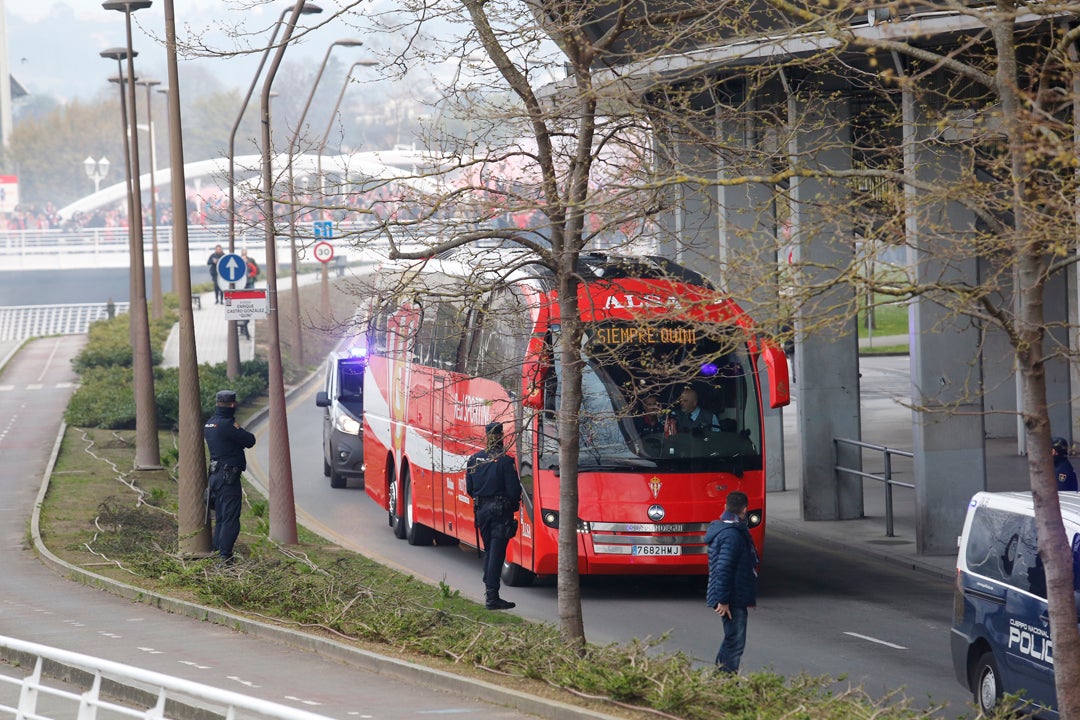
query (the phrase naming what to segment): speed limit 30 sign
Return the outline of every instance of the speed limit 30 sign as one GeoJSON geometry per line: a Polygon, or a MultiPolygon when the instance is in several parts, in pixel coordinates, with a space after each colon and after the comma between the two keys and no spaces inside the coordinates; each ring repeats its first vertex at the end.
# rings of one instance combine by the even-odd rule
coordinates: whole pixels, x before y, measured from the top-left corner
{"type": "Polygon", "coordinates": [[[321,241],[314,244],[313,251],[315,259],[323,263],[328,263],[333,259],[334,253],[334,249],[331,243],[325,241],[321,241]]]}

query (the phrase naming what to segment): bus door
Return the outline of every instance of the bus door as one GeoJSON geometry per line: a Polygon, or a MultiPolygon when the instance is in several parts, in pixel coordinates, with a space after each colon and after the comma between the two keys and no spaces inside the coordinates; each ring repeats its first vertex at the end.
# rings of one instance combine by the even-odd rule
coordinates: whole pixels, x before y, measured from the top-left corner
{"type": "Polygon", "coordinates": [[[456,460],[456,454],[453,449],[460,441],[455,437],[459,434],[454,418],[455,408],[454,400],[458,383],[453,376],[440,374],[434,378],[436,399],[432,426],[435,434],[432,444],[433,489],[434,529],[451,536],[455,534],[457,507],[456,489],[457,485],[457,477],[463,473],[463,468],[456,460]]]}
{"type": "Polygon", "coordinates": [[[518,472],[522,488],[522,502],[519,517],[519,529],[517,534],[508,545],[507,560],[530,571],[534,566],[534,546],[536,510],[534,506],[536,434],[539,418],[537,412],[519,405],[517,412],[521,413],[516,424],[520,431],[516,439],[516,448],[518,472]]]}

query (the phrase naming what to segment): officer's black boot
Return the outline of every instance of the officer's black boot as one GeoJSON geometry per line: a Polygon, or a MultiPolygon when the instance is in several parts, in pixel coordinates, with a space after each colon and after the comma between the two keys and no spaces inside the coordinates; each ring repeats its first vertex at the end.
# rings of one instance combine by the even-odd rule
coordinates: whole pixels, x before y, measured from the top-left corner
{"type": "Polygon", "coordinates": [[[511,609],[517,606],[515,603],[500,598],[498,591],[487,590],[485,606],[487,610],[500,610],[511,609]]]}

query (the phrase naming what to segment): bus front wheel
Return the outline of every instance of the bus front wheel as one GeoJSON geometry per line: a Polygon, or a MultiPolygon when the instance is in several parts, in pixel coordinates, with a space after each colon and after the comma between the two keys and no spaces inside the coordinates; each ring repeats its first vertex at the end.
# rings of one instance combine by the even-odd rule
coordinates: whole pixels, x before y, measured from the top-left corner
{"type": "Polygon", "coordinates": [[[508,586],[515,587],[523,587],[532,585],[535,579],[536,575],[516,563],[504,562],[501,574],[502,581],[508,586]]]}

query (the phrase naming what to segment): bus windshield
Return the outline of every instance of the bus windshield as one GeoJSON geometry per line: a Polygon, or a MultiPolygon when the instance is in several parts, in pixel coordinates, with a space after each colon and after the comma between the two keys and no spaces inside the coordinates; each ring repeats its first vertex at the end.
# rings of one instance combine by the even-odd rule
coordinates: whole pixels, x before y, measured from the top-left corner
{"type": "Polygon", "coordinates": [[[751,359],[745,345],[703,329],[673,326],[644,329],[635,326],[607,323],[590,325],[583,342],[583,395],[580,422],[580,466],[600,466],[616,468],[657,467],[692,470],[713,469],[737,472],[761,468],[760,416],[757,390],[751,359]]]}

